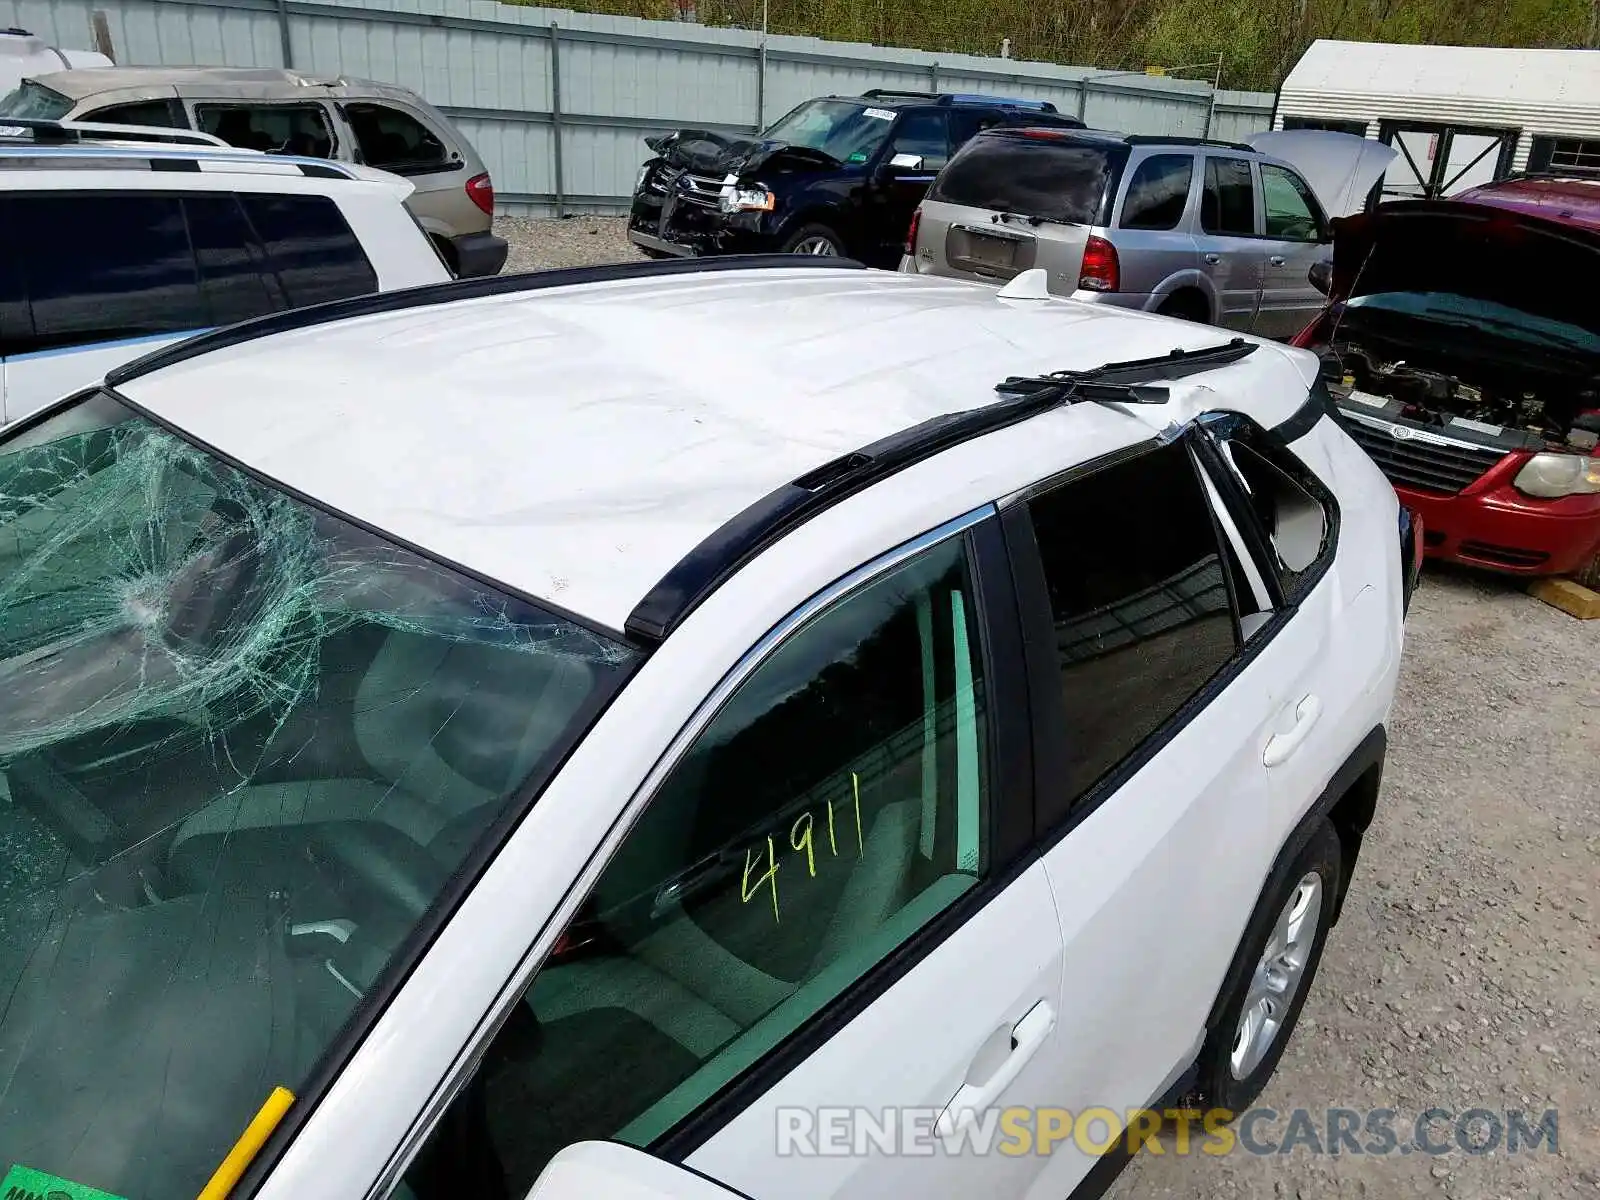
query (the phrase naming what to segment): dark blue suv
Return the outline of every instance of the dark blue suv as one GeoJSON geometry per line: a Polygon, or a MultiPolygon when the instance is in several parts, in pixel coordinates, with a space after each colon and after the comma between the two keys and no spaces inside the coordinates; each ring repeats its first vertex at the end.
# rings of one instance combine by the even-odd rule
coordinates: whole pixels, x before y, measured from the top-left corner
{"type": "Polygon", "coordinates": [[[1058,114],[1052,103],[990,96],[895,92],[873,89],[857,97],[823,97],[804,102],[752,140],[692,128],[645,139],[654,156],[641,167],[634,193],[628,235],[645,253],[656,257],[778,252],[850,256],[871,265],[893,268],[898,262],[911,216],[933,178],[960,146],[982,129],[1005,124],[1051,125],[1083,129],[1082,121],[1058,114]]]}

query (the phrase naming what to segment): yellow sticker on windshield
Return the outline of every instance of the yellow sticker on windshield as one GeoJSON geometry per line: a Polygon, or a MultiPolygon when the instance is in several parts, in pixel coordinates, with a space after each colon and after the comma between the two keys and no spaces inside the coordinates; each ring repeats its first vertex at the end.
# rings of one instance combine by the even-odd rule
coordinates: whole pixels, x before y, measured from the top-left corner
{"type": "Polygon", "coordinates": [[[7,1200],[123,1200],[111,1193],[89,1186],[77,1183],[16,1163],[0,1181],[0,1198],[7,1200]]]}

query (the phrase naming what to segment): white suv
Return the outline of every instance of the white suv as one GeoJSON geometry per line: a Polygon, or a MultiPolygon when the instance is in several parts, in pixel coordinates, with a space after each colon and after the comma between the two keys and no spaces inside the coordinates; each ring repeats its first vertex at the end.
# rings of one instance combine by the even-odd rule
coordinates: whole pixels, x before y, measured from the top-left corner
{"type": "Polygon", "coordinates": [[[10,421],[102,377],[106,371],[162,344],[206,329],[291,307],[449,279],[449,271],[404,205],[412,183],[370,168],[232,149],[207,136],[166,130],[7,119],[0,144],[0,420],[10,421]]]}
{"type": "Polygon", "coordinates": [[[1050,1155],[959,1144],[1005,1108],[1132,1109],[1189,1091],[1241,1109],[1282,1054],[1375,809],[1416,547],[1391,487],[1333,419],[1310,354],[1185,323],[1050,298],[1032,274],[1002,290],[787,257],[655,263],[459,283],[278,314],[157,352],[0,434],[0,888],[0,1072],[7,1081],[0,1144],[34,1191],[76,1183],[127,1196],[401,1197],[756,1197],[1063,1197],[1116,1168],[1068,1137],[1050,1155]],[[708,390],[694,346],[716,346],[725,386],[708,390]]]}

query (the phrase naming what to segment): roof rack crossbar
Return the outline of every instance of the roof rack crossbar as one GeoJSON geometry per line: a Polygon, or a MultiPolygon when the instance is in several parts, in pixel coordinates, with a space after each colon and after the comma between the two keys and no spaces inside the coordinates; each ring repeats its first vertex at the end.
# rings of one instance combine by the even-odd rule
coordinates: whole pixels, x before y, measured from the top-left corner
{"type": "Polygon", "coordinates": [[[942,93],[886,88],[871,88],[860,93],[861,97],[871,99],[901,97],[938,100],[942,97],[942,93]]]}
{"type": "Polygon", "coordinates": [[[128,141],[144,141],[190,145],[228,147],[227,143],[220,138],[200,131],[161,127],[0,116],[0,129],[20,128],[32,134],[36,141],[80,142],[88,138],[128,141]]]}
{"type": "Polygon", "coordinates": [[[1076,402],[1164,403],[1169,393],[1152,381],[1178,378],[1239,360],[1254,351],[1255,345],[1238,338],[1226,344],[1143,360],[1108,364],[1095,370],[1030,379],[1011,378],[995,389],[1007,398],[985,406],[937,416],[835,459],[787,483],[730,518],[675,564],[634,608],[623,627],[629,635],[643,642],[660,642],[733,573],[778,540],[813,517],[879,481],[954,446],[1023,421],[1064,404],[1076,402]]]}
{"type": "Polygon", "coordinates": [[[150,373],[217,349],[238,345],[278,333],[325,324],[347,318],[375,315],[487,296],[515,294],[588,283],[607,282],[690,273],[709,273],[755,269],[865,269],[862,263],[844,257],[771,254],[638,261],[455,280],[345,298],[264,315],[175,343],[113,369],[106,376],[106,384],[113,388],[150,373]]]}
{"type": "Polygon", "coordinates": [[[1130,145],[1173,145],[1207,147],[1230,149],[1254,154],[1260,152],[1248,144],[1218,139],[1192,137],[1179,135],[1131,134],[1125,136],[1123,140],[1130,145]]]}

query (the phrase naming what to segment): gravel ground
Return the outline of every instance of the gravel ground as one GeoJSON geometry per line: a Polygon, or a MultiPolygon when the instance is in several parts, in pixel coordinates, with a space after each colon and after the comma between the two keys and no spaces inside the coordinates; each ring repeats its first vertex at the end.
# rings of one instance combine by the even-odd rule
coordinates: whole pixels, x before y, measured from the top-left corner
{"type": "MultiPolygon", "coordinates": [[[[1493,577],[1432,569],[1414,601],[1380,807],[1300,1025],[1260,1104],[1279,1111],[1392,1108],[1398,1132],[1428,1108],[1559,1111],[1559,1153],[1411,1155],[1207,1155],[1143,1154],[1114,1189],[1123,1200],[1445,1196],[1449,1200],[1600,1198],[1600,675],[1600,624],[1577,621],[1493,577]]],[[[507,271],[630,260],[622,219],[582,217],[559,221],[499,218],[496,228],[513,243],[507,271]]],[[[1283,1136],[1281,1120],[1260,1127],[1269,1139],[1283,1136]]]]}
{"type": "Polygon", "coordinates": [[[495,219],[494,231],[508,240],[509,248],[504,274],[554,268],[584,266],[643,258],[625,238],[626,220],[620,217],[576,217],[560,220],[500,216],[495,219]]]}

